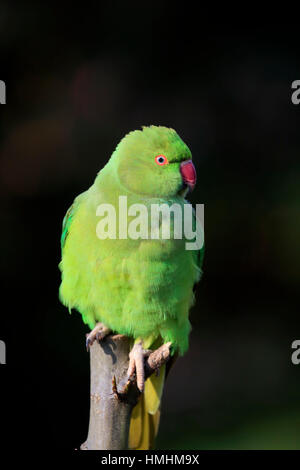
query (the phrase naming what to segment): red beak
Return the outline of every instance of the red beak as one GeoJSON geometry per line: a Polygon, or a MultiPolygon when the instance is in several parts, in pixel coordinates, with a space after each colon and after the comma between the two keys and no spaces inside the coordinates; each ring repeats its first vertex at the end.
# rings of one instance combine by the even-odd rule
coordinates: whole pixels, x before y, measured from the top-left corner
{"type": "Polygon", "coordinates": [[[196,182],[196,171],[193,163],[192,160],[187,160],[182,162],[180,166],[180,170],[182,177],[184,183],[189,187],[191,191],[194,189],[196,182]]]}

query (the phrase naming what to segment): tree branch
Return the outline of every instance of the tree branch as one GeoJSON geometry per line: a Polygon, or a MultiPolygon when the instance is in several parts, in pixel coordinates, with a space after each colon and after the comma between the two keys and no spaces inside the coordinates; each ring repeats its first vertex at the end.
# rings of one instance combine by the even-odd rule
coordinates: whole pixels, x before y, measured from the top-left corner
{"type": "MultiPolygon", "coordinates": [[[[131,412],[138,400],[140,393],[137,386],[135,377],[128,379],[127,372],[129,360],[130,344],[130,339],[122,335],[109,335],[99,343],[95,341],[90,348],[90,369],[91,373],[90,384],[90,417],[87,441],[80,446],[81,450],[123,450],[128,448],[128,441],[131,412]]],[[[170,357],[170,343],[166,343],[149,355],[145,361],[145,379],[160,368],[170,357]]]]}

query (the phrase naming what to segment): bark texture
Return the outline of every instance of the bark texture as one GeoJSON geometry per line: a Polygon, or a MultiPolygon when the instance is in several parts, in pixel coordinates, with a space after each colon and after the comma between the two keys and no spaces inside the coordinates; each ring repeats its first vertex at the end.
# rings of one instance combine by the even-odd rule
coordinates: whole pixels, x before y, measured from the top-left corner
{"type": "MultiPolygon", "coordinates": [[[[138,400],[140,393],[136,385],[135,376],[128,380],[127,373],[129,361],[130,343],[129,339],[122,335],[114,335],[105,337],[99,344],[96,340],[90,348],[90,415],[88,435],[87,440],[80,446],[81,450],[123,450],[128,449],[128,441],[131,412],[138,400]]],[[[145,362],[145,379],[149,376],[170,358],[170,342],[152,353],[145,362]]]]}

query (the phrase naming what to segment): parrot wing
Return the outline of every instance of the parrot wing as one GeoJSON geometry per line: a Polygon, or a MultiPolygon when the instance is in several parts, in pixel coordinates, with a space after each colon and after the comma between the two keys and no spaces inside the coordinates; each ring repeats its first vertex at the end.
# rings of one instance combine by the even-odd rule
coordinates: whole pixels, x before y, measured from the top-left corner
{"type": "Polygon", "coordinates": [[[65,244],[69,231],[74,214],[75,210],[74,206],[74,202],[69,209],[67,211],[63,220],[62,226],[61,243],[61,250],[63,251],[65,244]]]}

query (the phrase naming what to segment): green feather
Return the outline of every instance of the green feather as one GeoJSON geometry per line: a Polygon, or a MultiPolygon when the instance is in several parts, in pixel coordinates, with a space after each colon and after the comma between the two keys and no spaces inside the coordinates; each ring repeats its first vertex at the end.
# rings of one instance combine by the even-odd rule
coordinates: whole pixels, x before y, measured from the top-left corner
{"type": "Polygon", "coordinates": [[[62,282],[60,288],[60,299],[69,309],[76,308],[81,314],[84,322],[92,329],[97,321],[103,322],[114,331],[136,338],[160,338],[162,342],[172,341],[174,350],[184,353],[187,349],[190,326],[188,315],[189,309],[194,302],[193,285],[200,279],[203,253],[185,250],[185,239],[155,240],[110,239],[100,240],[95,233],[99,217],[95,215],[98,204],[107,203],[112,204],[117,210],[117,228],[124,215],[118,213],[118,196],[127,195],[129,205],[135,203],[142,203],[148,207],[153,203],[180,204],[182,208],[189,203],[181,196],[182,180],[179,169],[181,160],[191,159],[191,152],[175,131],[164,127],[151,126],[129,134],[120,142],[108,163],[98,175],[93,185],[84,193],[77,197],[64,220],[62,236],[62,259],[60,266],[62,273],[62,282]],[[154,157],[160,154],[166,155],[170,165],[161,167],[155,163],[154,157]]]}
{"type": "Polygon", "coordinates": [[[63,250],[66,240],[68,234],[72,219],[74,211],[74,204],[72,204],[72,205],[68,210],[63,220],[62,226],[61,245],[61,250],[63,250]]]}

